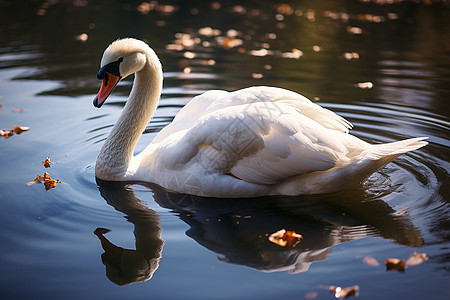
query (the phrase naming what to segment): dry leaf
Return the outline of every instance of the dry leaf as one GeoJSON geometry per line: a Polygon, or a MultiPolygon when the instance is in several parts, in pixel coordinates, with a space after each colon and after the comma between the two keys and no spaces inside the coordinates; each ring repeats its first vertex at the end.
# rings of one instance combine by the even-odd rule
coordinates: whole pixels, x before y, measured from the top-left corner
{"type": "Polygon", "coordinates": [[[30,186],[34,184],[35,183],[42,183],[43,181],[45,188],[45,190],[48,190],[53,188],[57,186],[55,185],[62,182],[57,178],[56,180],[51,179],[50,175],[46,172],[45,172],[43,176],[38,175],[35,179],[34,181],[31,181],[25,184],[28,186],[30,186]]]}
{"type": "Polygon", "coordinates": [[[14,127],[13,131],[17,134],[21,134],[22,132],[27,131],[31,128],[30,127],[20,126],[14,126],[14,127]]]}
{"type": "Polygon", "coordinates": [[[364,257],[363,262],[367,264],[367,265],[374,266],[378,266],[381,264],[374,258],[369,256],[365,256],[367,257],[364,257]]]}
{"type": "Polygon", "coordinates": [[[45,168],[47,168],[51,167],[50,157],[48,157],[43,161],[41,162],[43,163],[45,168]]]}
{"type": "Polygon", "coordinates": [[[3,138],[7,139],[13,135],[14,133],[14,131],[12,130],[0,130],[0,136],[5,137],[3,138]]]}
{"type": "Polygon", "coordinates": [[[329,290],[334,293],[334,296],[339,299],[348,298],[346,297],[353,296],[358,296],[359,291],[359,287],[358,285],[354,285],[354,286],[344,288],[332,286],[329,287],[329,290]]]}
{"type": "Polygon", "coordinates": [[[386,269],[389,271],[390,270],[395,270],[400,272],[404,272],[406,267],[405,261],[395,258],[389,258],[385,260],[386,265],[386,269]]]}
{"type": "Polygon", "coordinates": [[[285,228],[274,233],[269,236],[269,241],[283,247],[287,246],[290,247],[295,247],[300,242],[301,237],[302,239],[302,235],[298,234],[294,231],[286,231],[285,228]]]}
{"type": "Polygon", "coordinates": [[[25,112],[25,109],[23,108],[18,108],[20,109],[15,109],[11,111],[13,112],[25,112]]]}
{"type": "Polygon", "coordinates": [[[44,176],[44,181],[45,189],[48,190],[53,188],[57,186],[55,185],[62,182],[57,178],[56,180],[52,180],[50,176],[47,172],[45,172],[43,178],[44,176]]]}
{"type": "Polygon", "coordinates": [[[418,265],[428,260],[428,257],[426,253],[422,253],[414,252],[406,262],[406,266],[413,266],[418,265]]]}
{"type": "Polygon", "coordinates": [[[363,89],[372,89],[373,87],[373,83],[371,82],[359,82],[361,83],[357,83],[357,87],[363,89]]]}

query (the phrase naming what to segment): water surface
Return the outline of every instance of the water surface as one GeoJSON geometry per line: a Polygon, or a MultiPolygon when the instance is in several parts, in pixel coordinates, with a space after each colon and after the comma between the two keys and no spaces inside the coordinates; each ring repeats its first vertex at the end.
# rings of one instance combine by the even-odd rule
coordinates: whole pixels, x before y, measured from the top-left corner
{"type": "Polygon", "coordinates": [[[0,207],[0,291],[3,299],[148,299],[214,299],[335,298],[326,287],[360,285],[360,299],[446,299],[449,292],[450,245],[449,160],[450,6],[444,1],[293,1],[280,6],[268,1],[226,2],[167,1],[163,4],[110,0],[99,4],[93,1],[0,1],[0,129],[11,129],[15,126],[29,126],[30,130],[0,141],[1,156],[0,207]],[[91,104],[100,84],[96,77],[102,52],[115,39],[128,36],[147,40],[159,55],[164,67],[165,82],[161,102],[155,115],[135,149],[140,152],[193,96],[210,89],[232,90],[254,85],[273,85],[297,91],[341,115],[354,124],[353,134],[372,143],[388,142],[411,137],[428,136],[430,143],[427,147],[401,156],[373,175],[358,189],[325,195],[244,199],[208,199],[172,193],[151,184],[111,183],[96,180],[93,171],[97,153],[121,111],[133,80],[124,80],[100,111],[91,104]],[[430,260],[403,272],[385,270],[384,259],[392,257],[405,260],[414,252],[426,253],[430,260]],[[280,247],[268,241],[268,235],[283,228],[303,234],[303,240],[294,247],[280,247]],[[44,172],[63,181],[47,192],[42,184],[25,185],[44,172]],[[381,265],[371,266],[363,262],[365,257],[375,258],[381,265]],[[45,170],[42,160],[51,157],[52,167],[45,170]]]}

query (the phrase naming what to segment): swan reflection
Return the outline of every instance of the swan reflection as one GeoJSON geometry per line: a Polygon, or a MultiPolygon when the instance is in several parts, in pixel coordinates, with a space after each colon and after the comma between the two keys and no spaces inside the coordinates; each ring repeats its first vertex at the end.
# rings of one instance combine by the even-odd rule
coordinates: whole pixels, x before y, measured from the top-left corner
{"type": "Polygon", "coordinates": [[[107,203],[126,215],[127,220],[134,224],[134,231],[136,250],[126,249],[115,245],[104,236],[107,230],[98,227],[94,232],[101,242],[102,247],[105,252],[102,255],[102,261],[106,268],[106,276],[113,282],[118,285],[124,285],[136,282],[143,282],[149,280],[158,267],[163,247],[164,242],[161,236],[160,217],[156,212],[148,208],[142,203],[140,199],[136,198],[133,191],[127,187],[127,183],[115,182],[98,181],[100,193],[107,203]]]}
{"type": "MultiPolygon", "coordinates": [[[[241,265],[265,272],[287,271],[291,273],[298,273],[307,271],[313,262],[326,260],[332,246],[367,236],[377,236],[405,245],[416,247],[421,246],[422,240],[420,232],[405,215],[398,215],[384,200],[370,199],[363,192],[348,194],[319,195],[304,197],[269,197],[246,199],[227,199],[205,198],[169,192],[157,186],[145,184],[153,193],[154,200],[162,207],[169,209],[191,227],[186,234],[201,245],[215,253],[221,261],[232,264],[241,265]],[[302,235],[301,242],[293,247],[282,247],[269,241],[269,235],[281,229],[292,230],[302,235]]],[[[115,276],[126,269],[129,275],[143,274],[146,262],[153,262],[153,266],[149,263],[146,271],[149,276],[136,276],[135,281],[129,276],[120,282],[142,281],[149,280],[158,266],[163,244],[157,212],[147,208],[135,196],[132,189],[126,188],[126,183],[114,182],[106,182],[98,180],[101,194],[110,205],[127,215],[127,219],[135,225],[136,250],[143,259],[122,255],[120,265],[115,257],[107,267],[107,275],[113,281],[111,274],[115,276]],[[127,269],[137,268],[135,272],[127,269]]]]}

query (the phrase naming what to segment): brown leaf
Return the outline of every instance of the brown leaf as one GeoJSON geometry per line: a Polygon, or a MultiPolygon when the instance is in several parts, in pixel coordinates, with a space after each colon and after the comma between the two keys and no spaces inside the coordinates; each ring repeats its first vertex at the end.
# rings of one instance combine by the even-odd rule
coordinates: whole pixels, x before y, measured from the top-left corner
{"type": "Polygon", "coordinates": [[[395,258],[389,258],[385,260],[386,265],[386,269],[389,271],[390,270],[395,270],[400,272],[404,272],[406,267],[405,261],[395,258]]]}
{"type": "Polygon", "coordinates": [[[22,132],[27,131],[31,128],[30,127],[20,126],[14,126],[14,127],[13,131],[17,134],[21,134],[22,132]]]}
{"type": "Polygon", "coordinates": [[[25,112],[25,109],[23,108],[18,108],[20,109],[15,109],[11,111],[13,112],[25,112]]]}
{"type": "Polygon", "coordinates": [[[13,135],[14,133],[14,131],[12,130],[0,130],[0,136],[5,137],[3,138],[7,139],[13,135]]]}
{"type": "Polygon", "coordinates": [[[363,262],[367,264],[367,265],[374,266],[378,266],[381,264],[374,258],[369,256],[365,256],[367,257],[364,257],[363,262]]]}
{"type": "Polygon", "coordinates": [[[354,286],[344,288],[332,286],[329,287],[329,290],[334,293],[334,296],[339,299],[348,298],[346,297],[353,296],[358,296],[359,291],[359,287],[358,285],[354,285],[354,286]]]}
{"type": "Polygon", "coordinates": [[[52,180],[50,176],[47,172],[45,172],[43,178],[44,176],[44,181],[45,189],[48,190],[54,188],[55,188],[57,183],[61,183],[61,181],[57,178],[56,180],[52,180]]]}
{"type": "Polygon", "coordinates": [[[48,157],[43,161],[41,162],[43,163],[45,168],[47,168],[51,167],[50,157],[48,157]]]}
{"type": "Polygon", "coordinates": [[[422,253],[414,252],[406,262],[406,266],[413,266],[418,265],[428,260],[428,257],[426,253],[422,253]]]}
{"type": "Polygon", "coordinates": [[[287,231],[284,229],[282,229],[274,233],[269,236],[269,241],[283,247],[287,246],[290,247],[295,247],[300,241],[301,237],[302,239],[302,235],[298,234],[294,231],[287,231]]]}

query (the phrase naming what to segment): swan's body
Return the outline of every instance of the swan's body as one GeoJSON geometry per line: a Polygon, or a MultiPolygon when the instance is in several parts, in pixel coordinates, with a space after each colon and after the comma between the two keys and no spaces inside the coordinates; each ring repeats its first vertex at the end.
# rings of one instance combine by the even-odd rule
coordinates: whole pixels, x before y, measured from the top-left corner
{"type": "Polygon", "coordinates": [[[273,87],[253,87],[233,92],[213,90],[196,97],[181,110],[170,125],[164,128],[140,155],[133,156],[134,147],[154,112],[158,103],[162,87],[162,68],[154,51],[143,42],[132,39],[123,39],[113,43],[105,51],[98,76],[104,83],[94,103],[97,107],[101,106],[118,81],[123,77],[136,73],[134,84],[126,105],[118,121],[114,126],[97,159],[95,174],[99,179],[119,181],[127,180],[152,182],[173,191],[211,197],[252,197],[266,195],[294,195],[332,192],[359,183],[400,154],[420,148],[428,143],[422,138],[415,138],[387,144],[371,145],[349,134],[350,123],[332,112],[317,105],[295,92],[273,87]]]}

